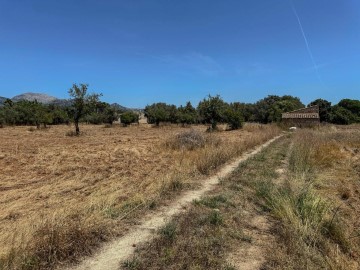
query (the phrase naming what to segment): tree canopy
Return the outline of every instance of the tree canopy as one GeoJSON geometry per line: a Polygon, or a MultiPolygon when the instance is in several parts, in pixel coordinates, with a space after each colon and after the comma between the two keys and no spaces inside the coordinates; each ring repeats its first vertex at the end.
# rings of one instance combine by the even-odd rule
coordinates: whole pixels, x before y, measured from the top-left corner
{"type": "Polygon", "coordinates": [[[129,111],[122,113],[120,117],[121,117],[121,123],[125,126],[127,126],[132,123],[138,123],[139,119],[139,114],[132,111],[129,111]]]}
{"type": "Polygon", "coordinates": [[[329,122],[330,120],[331,106],[331,102],[328,101],[323,99],[317,99],[308,104],[308,107],[317,105],[319,107],[319,111],[320,121],[323,122],[329,122]]]}
{"type": "Polygon", "coordinates": [[[198,110],[201,122],[209,124],[211,124],[211,129],[214,130],[216,129],[218,123],[222,123],[226,121],[225,120],[224,113],[226,108],[226,104],[219,95],[212,97],[210,94],[208,97],[203,99],[198,105],[198,110]]]}
{"type": "Polygon", "coordinates": [[[70,112],[75,125],[75,129],[76,135],[80,134],[79,124],[80,118],[90,113],[92,109],[96,107],[96,105],[99,101],[99,96],[100,98],[101,94],[94,94],[96,93],[90,94],[88,92],[88,84],[73,84],[73,85],[68,91],[68,93],[73,100],[70,112]]]}
{"type": "Polygon", "coordinates": [[[269,95],[269,96],[255,103],[253,110],[254,115],[253,120],[254,122],[258,122],[266,124],[273,122],[280,122],[282,113],[291,111],[305,107],[303,103],[301,102],[299,98],[287,95],[281,97],[276,95],[269,95]]]}
{"type": "MultiPolygon", "coordinates": [[[[202,123],[211,125],[211,129],[215,129],[219,123],[227,123],[230,129],[241,128],[243,122],[254,122],[265,123],[280,122],[282,113],[305,107],[299,98],[287,95],[283,96],[270,95],[254,103],[243,103],[239,102],[227,103],[219,96],[208,96],[199,102],[196,108],[189,102],[178,107],[174,105],[161,102],[147,105],[144,110],[148,123],[158,125],[163,122],[185,125],[202,123]]],[[[66,105],[52,104],[43,104],[36,101],[29,101],[23,100],[15,102],[9,99],[3,101],[0,105],[0,126],[13,125],[33,125],[37,127],[50,125],[75,123],[75,132],[79,132],[78,128],[79,122],[95,124],[107,123],[111,124],[125,111],[99,100],[101,94],[88,94],[88,84],[74,84],[68,92],[70,97],[66,105]]],[[[337,124],[345,124],[360,123],[360,100],[344,99],[334,106],[329,101],[322,99],[316,99],[308,104],[308,106],[319,105],[320,122],[327,122],[337,124]]],[[[127,113],[121,117],[126,123],[138,122],[138,114],[127,113]]]]}

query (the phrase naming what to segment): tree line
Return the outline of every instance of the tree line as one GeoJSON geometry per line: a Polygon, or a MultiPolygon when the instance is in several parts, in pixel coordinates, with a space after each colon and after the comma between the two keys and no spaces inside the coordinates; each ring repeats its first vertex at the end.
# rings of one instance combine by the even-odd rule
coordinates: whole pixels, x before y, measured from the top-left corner
{"type": "MultiPolygon", "coordinates": [[[[305,105],[301,102],[299,98],[288,95],[280,96],[274,95],[270,95],[254,103],[243,103],[239,102],[227,103],[218,96],[213,97],[209,96],[203,99],[195,109],[189,101],[185,106],[178,107],[164,103],[155,103],[145,107],[145,114],[148,118],[148,122],[157,125],[161,122],[166,122],[182,124],[193,124],[198,123],[211,124],[211,128],[215,129],[218,123],[227,123],[231,129],[236,129],[241,127],[243,122],[256,122],[265,124],[272,123],[278,123],[281,121],[282,113],[293,111],[298,109],[305,108],[305,105]]],[[[347,124],[360,123],[360,100],[344,99],[334,106],[329,101],[322,99],[317,99],[308,104],[308,106],[319,106],[320,121],[329,123],[347,125],[347,124]]]]}
{"type": "Polygon", "coordinates": [[[102,94],[88,94],[88,84],[73,85],[73,86],[68,92],[71,98],[69,105],[45,104],[40,103],[37,101],[31,101],[23,100],[15,102],[9,99],[5,100],[3,105],[0,108],[0,126],[9,125],[34,125],[38,127],[50,125],[65,124],[74,123],[76,128],[76,133],[79,134],[79,122],[84,122],[94,124],[98,124],[107,123],[112,124],[118,117],[118,116],[122,111],[117,110],[105,102],[101,102],[99,98],[102,94]]]}
{"type": "Polygon", "coordinates": [[[192,102],[187,102],[185,106],[180,106],[178,107],[164,103],[156,103],[146,106],[144,112],[147,119],[148,123],[158,125],[162,122],[166,122],[186,125],[203,123],[204,124],[211,124],[210,129],[212,130],[216,129],[219,123],[227,123],[230,129],[236,129],[241,128],[244,121],[243,114],[239,103],[227,103],[219,96],[209,96],[198,104],[197,108],[193,107],[192,102]]]}
{"type": "MultiPolygon", "coordinates": [[[[156,103],[146,106],[144,110],[148,123],[158,125],[162,122],[174,123],[183,125],[198,124],[209,124],[210,129],[216,129],[219,123],[227,123],[230,129],[242,128],[243,122],[251,122],[266,123],[280,122],[282,113],[306,107],[299,98],[288,95],[281,96],[271,95],[254,103],[247,103],[237,102],[227,103],[219,96],[210,96],[205,97],[195,108],[189,101],[183,107],[164,103],[156,103]]],[[[139,121],[139,113],[132,111],[124,111],[113,107],[108,103],[100,101],[101,94],[89,94],[87,84],[74,84],[68,91],[71,102],[66,106],[51,104],[43,104],[36,101],[29,101],[23,100],[15,103],[8,98],[0,108],[0,126],[9,125],[34,125],[38,128],[42,126],[75,123],[75,133],[79,135],[79,122],[95,124],[111,124],[120,117],[124,126],[139,121]]],[[[320,121],[337,124],[345,124],[360,123],[360,100],[344,99],[335,105],[325,99],[316,99],[307,106],[319,105],[320,121]]]]}

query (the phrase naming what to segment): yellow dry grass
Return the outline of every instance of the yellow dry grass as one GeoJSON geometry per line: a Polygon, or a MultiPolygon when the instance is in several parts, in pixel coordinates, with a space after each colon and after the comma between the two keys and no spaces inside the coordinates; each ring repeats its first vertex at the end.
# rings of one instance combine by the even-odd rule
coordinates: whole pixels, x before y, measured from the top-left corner
{"type": "MultiPolygon", "coordinates": [[[[9,127],[0,129],[0,233],[0,269],[25,269],[52,268],[61,261],[72,261],[82,255],[91,253],[92,249],[102,241],[125,232],[131,216],[136,220],[136,214],[156,206],[165,198],[170,200],[174,191],[194,187],[204,176],[240,153],[279,134],[280,130],[273,126],[245,126],[243,130],[216,133],[209,135],[217,138],[219,145],[212,144],[190,151],[169,149],[166,145],[167,141],[186,129],[175,126],[152,128],[147,125],[134,126],[126,128],[118,126],[107,128],[100,126],[85,125],[80,127],[84,134],[79,137],[69,137],[64,135],[73,127],[63,126],[54,126],[49,129],[30,132],[28,127],[9,127]]],[[[205,134],[206,126],[197,126],[193,128],[205,134]]]]}
{"type": "Polygon", "coordinates": [[[284,185],[285,189],[272,193],[268,196],[273,212],[285,224],[280,232],[282,240],[286,244],[287,254],[281,254],[274,260],[282,263],[273,269],[292,269],[296,266],[302,269],[359,269],[360,261],[360,200],[358,195],[360,191],[359,179],[360,155],[360,130],[357,126],[345,127],[328,126],[315,130],[301,130],[294,135],[292,140],[293,146],[290,153],[288,178],[284,185]]]}

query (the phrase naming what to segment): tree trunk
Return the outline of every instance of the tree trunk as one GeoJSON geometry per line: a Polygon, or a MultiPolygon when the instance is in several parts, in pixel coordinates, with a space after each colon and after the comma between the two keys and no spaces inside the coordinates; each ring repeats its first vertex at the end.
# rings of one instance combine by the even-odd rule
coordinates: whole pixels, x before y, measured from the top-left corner
{"type": "Polygon", "coordinates": [[[78,121],[75,121],[75,128],[77,137],[79,134],[80,136],[80,132],[79,125],[78,121]]]}
{"type": "Polygon", "coordinates": [[[213,121],[212,119],[211,124],[212,131],[215,131],[216,129],[217,123],[214,119],[213,121]]]}

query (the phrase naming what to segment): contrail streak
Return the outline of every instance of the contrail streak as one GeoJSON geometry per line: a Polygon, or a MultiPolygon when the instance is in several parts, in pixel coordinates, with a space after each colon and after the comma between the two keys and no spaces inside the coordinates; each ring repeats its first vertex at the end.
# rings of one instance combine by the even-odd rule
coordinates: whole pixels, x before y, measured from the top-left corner
{"type": "Polygon", "coordinates": [[[321,83],[323,84],[323,82],[320,76],[318,68],[318,65],[317,65],[312,52],[309,45],[308,40],[306,36],[305,32],[303,28],[302,23],[296,9],[294,4],[292,0],[291,1],[292,9],[296,18],[297,18],[298,23],[303,37],[306,45],[307,50],[312,62],[318,78],[321,83]]]}

